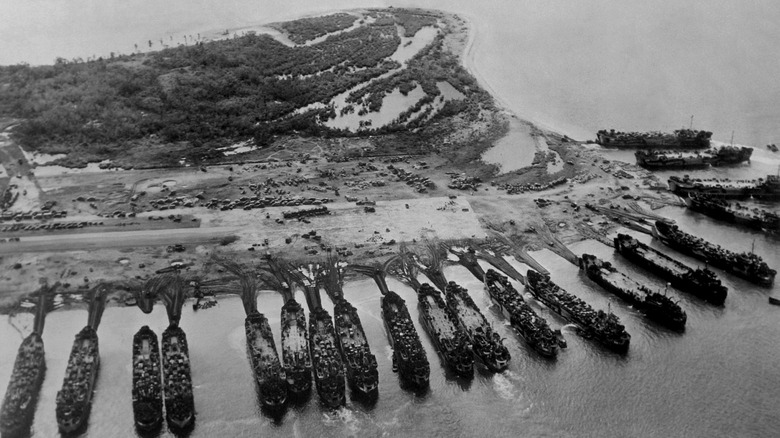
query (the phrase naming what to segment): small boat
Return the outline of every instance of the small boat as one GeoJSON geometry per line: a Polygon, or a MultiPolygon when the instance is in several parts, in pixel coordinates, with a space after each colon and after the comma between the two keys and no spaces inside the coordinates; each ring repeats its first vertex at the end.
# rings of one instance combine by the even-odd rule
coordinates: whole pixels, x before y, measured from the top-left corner
{"type": "Polygon", "coordinates": [[[770,296],[768,299],[769,303],[771,304],[780,306],[780,298],[778,298],[770,296]]]}

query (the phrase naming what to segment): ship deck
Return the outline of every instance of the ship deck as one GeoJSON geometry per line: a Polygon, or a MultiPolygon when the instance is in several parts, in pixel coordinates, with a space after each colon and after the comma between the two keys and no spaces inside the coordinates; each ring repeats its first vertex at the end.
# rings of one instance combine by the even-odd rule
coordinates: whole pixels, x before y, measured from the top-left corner
{"type": "Polygon", "coordinates": [[[635,250],[649,261],[660,266],[662,266],[668,269],[678,276],[683,276],[689,272],[689,269],[683,265],[659,253],[648,248],[644,248],[640,246],[635,250]]]}
{"type": "Polygon", "coordinates": [[[456,304],[457,316],[469,333],[475,332],[477,328],[488,326],[487,322],[483,315],[476,309],[472,307],[461,297],[456,294],[452,294],[456,304]]]}
{"type": "Polygon", "coordinates": [[[601,274],[604,280],[615,286],[624,290],[629,291],[639,297],[643,296],[640,288],[640,284],[620,272],[607,270],[608,269],[600,268],[601,274]]]}
{"type": "Polygon", "coordinates": [[[444,308],[440,307],[434,298],[430,296],[426,296],[425,299],[428,302],[427,313],[430,317],[431,327],[438,331],[437,336],[443,338],[454,338],[457,332],[457,328],[452,321],[444,308]]]}

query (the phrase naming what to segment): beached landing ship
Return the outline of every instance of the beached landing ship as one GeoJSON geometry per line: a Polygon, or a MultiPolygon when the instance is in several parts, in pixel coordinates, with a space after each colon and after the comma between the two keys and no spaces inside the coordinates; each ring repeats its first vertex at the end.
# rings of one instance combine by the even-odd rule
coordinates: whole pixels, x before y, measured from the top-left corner
{"type": "Polygon", "coordinates": [[[535,351],[546,357],[555,358],[559,351],[559,340],[544,318],[540,317],[523,299],[520,293],[512,286],[507,277],[500,274],[493,269],[489,269],[484,276],[485,288],[492,301],[496,304],[515,330],[535,351]]]}
{"type": "Polygon", "coordinates": [[[780,217],[778,214],[765,210],[757,208],[751,208],[737,203],[733,205],[724,200],[714,197],[706,195],[690,195],[684,199],[688,208],[716,219],[745,226],[774,234],[780,234],[780,217]]]}
{"type": "Polygon", "coordinates": [[[750,160],[753,149],[746,147],[722,146],[722,147],[699,152],[647,150],[640,150],[635,153],[637,164],[646,168],[651,169],[692,168],[702,168],[710,166],[717,166],[737,164],[750,160]]]}
{"type": "Polygon", "coordinates": [[[186,430],[193,426],[195,418],[194,403],[188,345],[185,332],[176,325],[169,325],[163,333],[162,338],[162,359],[164,375],[164,388],[166,419],[171,430],[186,430]]]}
{"type": "Polygon", "coordinates": [[[679,290],[695,295],[713,304],[722,305],[725,301],[728,289],[723,285],[715,273],[708,269],[694,269],[648,246],[629,235],[619,234],[614,240],[615,249],[621,254],[633,262],[655,273],[671,283],[671,285],[679,290]]]}
{"type": "Polygon", "coordinates": [[[343,361],[337,343],[333,322],[328,312],[322,308],[321,296],[319,292],[320,276],[319,268],[311,265],[289,270],[293,280],[303,288],[305,299],[310,312],[309,317],[309,346],[311,350],[312,365],[317,391],[322,404],[330,408],[336,408],[345,404],[345,374],[343,361]]]}
{"type": "Polygon", "coordinates": [[[375,400],[378,395],[378,366],[376,357],[372,353],[356,308],[349,303],[344,297],[342,288],[343,280],[343,273],[338,264],[338,260],[331,258],[324,274],[324,287],[334,304],[334,321],[338,344],[346,367],[347,379],[354,398],[369,401],[375,400]]]}
{"type": "Polygon", "coordinates": [[[532,294],[552,310],[568,321],[576,325],[587,337],[594,338],[611,350],[621,353],[627,352],[630,344],[630,337],[616,315],[610,312],[606,313],[601,310],[596,311],[589,305],[582,300],[564,290],[555,284],[547,277],[530,269],[527,273],[527,287],[532,294]]]}
{"type": "Polygon", "coordinates": [[[613,130],[600,130],[597,134],[597,143],[605,147],[628,148],[659,148],[663,149],[674,148],[688,149],[709,148],[712,132],[687,129],[674,130],[673,134],[657,132],[623,132],[613,130]]]}
{"type": "Polygon", "coordinates": [[[507,368],[511,357],[499,334],[494,331],[469,295],[467,290],[454,282],[450,281],[445,289],[445,296],[447,304],[471,342],[474,355],[479,358],[484,365],[492,371],[499,372],[507,368]]]}
{"type": "Polygon", "coordinates": [[[583,254],[580,260],[580,267],[588,276],[592,280],[607,290],[643,312],[649,318],[676,330],[684,330],[687,316],[680,306],[665,295],[653,291],[630,278],[613,267],[609,262],[605,262],[593,255],[583,254]]]}
{"type": "Polygon", "coordinates": [[[446,305],[439,292],[425,282],[417,290],[420,315],[420,321],[431,338],[439,354],[447,367],[460,377],[469,378],[473,377],[473,368],[474,360],[470,342],[465,334],[459,327],[446,305]]]}
{"type": "Polygon", "coordinates": [[[334,408],[344,405],[346,401],[345,394],[345,377],[344,366],[340,352],[337,346],[336,336],[331,317],[322,307],[317,307],[310,314],[309,321],[310,325],[309,329],[313,368],[315,381],[320,399],[324,405],[330,408],[334,408]]]}
{"type": "Polygon", "coordinates": [[[132,400],[135,426],[143,433],[154,431],[161,427],[163,419],[163,403],[162,382],[159,347],[157,334],[145,325],[134,335],[132,350],[133,359],[132,394],[132,400]]]}
{"type": "Polygon", "coordinates": [[[674,249],[703,261],[754,283],[765,286],[770,286],[773,282],[777,272],[766,264],[761,257],[753,253],[736,253],[712,244],[703,239],[684,232],[675,225],[657,221],[653,228],[653,235],[665,244],[674,249]]]}
{"type": "Polygon", "coordinates": [[[393,370],[398,372],[403,384],[409,385],[418,390],[423,390],[429,388],[430,372],[430,366],[425,352],[411,318],[405,302],[400,296],[388,288],[385,280],[385,276],[391,259],[382,266],[370,266],[350,265],[353,270],[373,278],[382,294],[381,305],[383,320],[390,344],[393,349],[393,370]]]}
{"type": "Polygon", "coordinates": [[[348,380],[353,394],[368,400],[375,399],[378,395],[378,366],[376,356],[372,354],[364,331],[355,307],[345,300],[341,299],[336,301],[334,308],[335,324],[339,344],[346,367],[348,380]]]}
{"type": "Polygon", "coordinates": [[[195,420],[194,399],[188,345],[185,332],[179,327],[182,307],[186,299],[185,284],[181,277],[177,274],[166,274],[152,278],[147,284],[156,283],[150,290],[157,289],[157,293],[165,304],[169,325],[162,335],[162,352],[161,357],[163,373],[163,388],[166,417],[169,428],[176,433],[189,431],[194,426],[195,420]]]}
{"type": "Polygon", "coordinates": [[[262,314],[256,311],[247,315],[245,322],[245,327],[247,342],[247,348],[258,389],[259,395],[262,405],[271,410],[281,409],[286,402],[288,393],[286,377],[278,355],[270,325],[267,318],[262,314]]]}
{"type": "Polygon", "coordinates": [[[430,366],[418,335],[412,321],[404,300],[393,291],[388,291],[382,298],[382,313],[389,340],[394,353],[393,358],[394,367],[404,381],[419,389],[428,388],[429,382],[430,366]]]}
{"type": "MultiPolygon", "coordinates": [[[[257,306],[257,292],[258,288],[257,273],[247,270],[234,261],[213,256],[216,262],[238,278],[241,291],[241,297],[246,316],[245,321],[245,330],[247,351],[257,387],[259,400],[264,408],[274,414],[283,409],[288,395],[286,376],[279,357],[269,322],[265,315],[259,312],[257,306]]],[[[276,286],[272,284],[268,287],[272,289],[276,286]]]]}
{"type": "Polygon", "coordinates": [[[282,334],[281,338],[282,346],[282,354],[288,386],[293,395],[299,399],[307,396],[311,389],[312,373],[312,361],[309,350],[309,344],[306,325],[305,312],[303,308],[293,297],[290,290],[289,298],[282,307],[281,314],[282,334]]]}
{"type": "Polygon", "coordinates": [[[751,197],[759,199],[775,199],[780,197],[780,178],[776,175],[768,175],[766,179],[746,180],[714,179],[694,179],[686,175],[683,177],[673,176],[669,178],[668,182],[669,190],[684,198],[692,194],[703,194],[723,198],[743,199],[751,197]]]}
{"type": "Polygon", "coordinates": [[[100,363],[97,330],[104,310],[107,290],[104,285],[100,285],[90,293],[89,317],[88,324],[76,335],[69,358],[62,387],[56,397],[56,414],[59,430],[63,433],[67,434],[75,432],[85,425],[91,409],[91,401],[100,363]]]}
{"type": "Polygon", "coordinates": [[[19,347],[11,376],[0,411],[0,434],[4,437],[14,437],[26,435],[29,431],[33,418],[41,385],[45,376],[46,366],[44,348],[42,337],[46,313],[49,306],[50,297],[57,285],[53,287],[42,286],[39,292],[39,300],[37,306],[33,332],[24,339],[19,347]]]}

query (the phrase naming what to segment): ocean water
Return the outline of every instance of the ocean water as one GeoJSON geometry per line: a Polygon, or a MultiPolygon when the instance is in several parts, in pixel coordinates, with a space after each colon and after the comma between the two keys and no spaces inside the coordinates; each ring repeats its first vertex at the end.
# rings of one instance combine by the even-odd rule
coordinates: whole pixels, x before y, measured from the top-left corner
{"type": "MultiPolygon", "coordinates": [[[[547,250],[534,254],[560,285],[599,308],[611,308],[624,322],[633,339],[627,356],[618,356],[583,338],[553,314],[543,312],[554,327],[562,327],[570,347],[555,361],[544,360],[528,349],[491,307],[480,283],[458,266],[447,268],[447,276],[463,285],[506,340],[513,358],[509,369],[501,374],[478,373],[469,385],[447,378],[426,334],[417,325],[431,364],[431,390],[420,397],[400,389],[391,367],[390,349],[381,320],[378,291],[371,280],[348,282],[345,295],[357,307],[380,367],[380,398],[372,409],[350,401],[338,412],[319,408],[315,392],[309,404],[290,410],[278,424],[260,413],[244,345],[243,312],[239,299],[222,299],[216,308],[194,313],[187,307],[181,323],[189,338],[198,417],[192,437],[235,436],[352,436],[641,437],[774,437],[780,429],[777,391],[780,381],[778,308],[767,304],[768,295],[780,296],[780,287],[762,288],[719,271],[730,292],[725,307],[717,308],[670,289],[688,314],[688,329],[681,335],[656,326],[621,301],[613,300],[575,268],[547,250]]],[[[450,10],[466,16],[475,26],[475,39],[466,60],[501,102],[517,114],[584,140],[601,128],[671,130],[694,121],[694,127],[713,130],[717,140],[728,141],[733,129],[736,143],[759,145],[780,141],[780,83],[775,79],[780,60],[774,53],[780,37],[780,2],[626,1],[497,0],[488,2],[430,0],[392,3],[450,10]]],[[[344,8],[391,5],[387,2],[293,0],[281,3],[267,0],[201,1],[95,0],[0,2],[0,63],[49,63],[57,56],[71,58],[130,51],[150,40],[183,40],[183,35],[240,27],[344,8]]],[[[87,437],[134,436],[130,395],[131,336],[145,323],[161,334],[167,321],[160,306],[149,316],[133,308],[108,308],[99,331],[102,362],[87,437]]],[[[54,398],[61,383],[73,337],[86,322],[85,310],[57,311],[48,316],[44,337],[48,368],[35,418],[33,437],[55,437],[54,398]]],[[[773,267],[780,267],[780,246],[776,240],[673,207],[656,211],[675,219],[682,228],[733,250],[755,249],[773,267]]],[[[618,268],[655,287],[663,288],[663,282],[625,261],[601,243],[585,241],[571,246],[576,253],[591,252],[614,263],[618,268]]],[[[0,397],[4,394],[21,335],[5,320],[0,323],[0,397]]],[[[763,175],[777,168],[774,154],[761,153],[750,166],[710,170],[705,174],[743,178],[763,175]]],[[[269,316],[278,343],[281,296],[266,291],[259,296],[260,309],[269,316]]],[[[392,280],[389,285],[406,299],[416,324],[417,312],[413,291],[392,280]]],[[[676,254],[694,266],[699,262],[676,254]]]]}
{"type": "Polygon", "coordinates": [[[780,57],[774,55],[780,38],[780,3],[773,0],[738,1],[676,0],[577,1],[573,0],[493,0],[485,3],[466,0],[365,1],[355,0],[293,0],[282,2],[267,0],[171,0],[163,2],[148,0],[32,0],[28,1],[0,0],[0,64],[29,63],[52,63],[57,56],[69,59],[132,52],[136,43],[143,50],[151,39],[154,48],[185,43],[184,37],[209,34],[338,9],[377,6],[416,6],[457,12],[473,22],[477,36],[467,60],[500,101],[517,114],[581,140],[594,138],[597,129],[646,130],[670,130],[689,125],[692,114],[694,127],[713,131],[717,140],[728,141],[734,130],[736,142],[761,146],[780,142],[780,81],[776,80],[780,57]]]}

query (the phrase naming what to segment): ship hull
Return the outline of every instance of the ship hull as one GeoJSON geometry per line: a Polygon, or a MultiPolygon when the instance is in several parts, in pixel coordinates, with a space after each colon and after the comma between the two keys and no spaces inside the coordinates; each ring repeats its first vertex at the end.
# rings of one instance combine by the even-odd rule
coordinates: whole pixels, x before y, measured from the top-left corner
{"type": "MultiPolygon", "coordinates": [[[[571,311],[568,306],[562,304],[559,299],[555,299],[552,292],[546,292],[542,290],[543,286],[534,280],[538,274],[529,270],[528,281],[526,286],[533,295],[550,309],[569,322],[577,326],[586,337],[595,339],[603,345],[613,351],[623,354],[628,351],[630,343],[630,336],[624,330],[620,338],[615,339],[608,336],[595,328],[591,322],[584,320],[577,314],[571,311]]],[[[557,287],[550,283],[549,287],[557,287]]]]}
{"type": "Polygon", "coordinates": [[[334,308],[334,321],[337,337],[338,345],[345,362],[347,380],[353,397],[365,401],[374,401],[378,396],[378,370],[376,358],[371,352],[368,342],[356,309],[343,300],[337,302],[334,308]]]}
{"type": "Polygon", "coordinates": [[[603,276],[600,271],[600,268],[589,264],[587,259],[582,257],[580,266],[587,276],[594,282],[610,293],[620,298],[642,312],[647,318],[674,330],[684,330],[687,317],[684,314],[680,317],[676,317],[669,313],[664,308],[647,301],[645,292],[638,287],[634,290],[627,290],[619,286],[603,276]]]}
{"type": "Polygon", "coordinates": [[[4,437],[16,437],[28,434],[33,420],[41,386],[45,376],[46,366],[43,342],[38,333],[31,333],[20,345],[2,407],[0,411],[0,434],[4,437]]]}
{"type": "MultiPolygon", "coordinates": [[[[725,287],[713,288],[700,284],[688,278],[677,275],[664,266],[657,263],[644,256],[634,248],[630,248],[619,243],[619,239],[617,237],[614,243],[617,251],[629,260],[664,279],[677,289],[686,292],[703,299],[715,305],[723,305],[727,295],[727,291],[725,287]]],[[[645,245],[642,245],[643,250],[651,252],[668,263],[682,266],[691,273],[692,269],[673,259],[645,245]]]]}
{"type": "Polygon", "coordinates": [[[282,357],[284,361],[285,374],[288,385],[289,395],[297,400],[304,400],[310,393],[312,385],[312,363],[309,349],[305,315],[301,306],[295,300],[291,300],[283,306],[281,315],[282,327],[282,357]]]}
{"type": "Polygon", "coordinates": [[[507,368],[510,360],[510,354],[501,341],[499,336],[495,334],[485,318],[471,298],[466,290],[451,281],[447,287],[445,293],[446,302],[452,313],[456,318],[462,330],[468,337],[471,343],[474,354],[486,368],[494,372],[500,372],[507,368]]]}
{"type": "Polygon", "coordinates": [[[460,377],[465,378],[473,378],[473,357],[471,346],[467,343],[466,336],[451,317],[444,301],[428,284],[424,284],[418,291],[419,317],[420,322],[431,339],[442,361],[448,369],[460,377]],[[432,292],[421,292],[426,289],[432,292]]]}
{"type": "Polygon", "coordinates": [[[259,399],[263,407],[268,410],[274,411],[283,409],[288,396],[287,383],[275,345],[270,326],[266,317],[258,313],[248,315],[245,321],[245,329],[247,341],[247,351],[257,386],[259,399]]]}
{"type": "MultiPolygon", "coordinates": [[[[763,286],[770,286],[774,283],[775,272],[761,273],[751,272],[742,265],[733,261],[725,257],[712,257],[702,250],[682,243],[660,229],[660,225],[657,224],[652,228],[653,236],[671,248],[682,253],[698,259],[704,262],[756,284],[763,286]]],[[[718,253],[713,251],[708,254],[718,253]]],[[[711,246],[708,242],[706,245],[711,246]]]]}
{"type": "MultiPolygon", "coordinates": [[[[687,197],[685,200],[687,207],[692,210],[703,214],[715,219],[770,233],[780,233],[780,219],[776,214],[768,212],[762,210],[757,213],[749,210],[741,212],[735,211],[729,204],[724,201],[713,199],[693,197],[687,197]]],[[[742,210],[746,210],[743,206],[742,210]]]]}
{"type": "Polygon", "coordinates": [[[163,421],[163,397],[161,384],[162,380],[160,365],[159,347],[156,334],[145,325],[134,337],[133,344],[133,408],[135,425],[138,430],[144,432],[150,432],[160,428],[163,421]]]}
{"type": "Polygon", "coordinates": [[[170,429],[178,432],[190,430],[194,426],[195,416],[194,398],[192,388],[192,382],[187,340],[185,332],[177,326],[169,326],[164,332],[162,337],[163,341],[162,354],[164,387],[164,400],[166,415],[166,420],[170,429]]]}
{"type": "MultiPolygon", "coordinates": [[[[515,314],[504,304],[502,299],[490,289],[491,280],[486,280],[486,285],[485,289],[492,302],[496,305],[501,313],[510,323],[515,332],[533,349],[541,355],[547,358],[556,359],[559,351],[559,344],[556,342],[541,342],[534,337],[534,329],[529,323],[525,323],[522,317],[519,313],[515,314]]],[[[519,292],[513,289],[514,294],[518,294],[514,299],[523,300],[519,292]]],[[[537,316],[528,314],[526,319],[533,318],[541,318],[537,316]]],[[[528,312],[533,312],[529,307],[528,312]]],[[[551,332],[548,336],[552,336],[551,332]]]]}
{"type": "Polygon", "coordinates": [[[643,149],[647,148],[660,149],[701,149],[710,147],[710,140],[712,133],[704,131],[681,130],[674,133],[661,134],[657,133],[623,133],[619,132],[602,130],[597,133],[597,143],[605,147],[624,149],[643,149]]]}
{"type": "Polygon", "coordinates": [[[340,351],[338,350],[334,327],[329,314],[319,307],[310,316],[310,325],[309,330],[312,361],[315,383],[321,403],[329,408],[336,408],[346,403],[344,366],[340,351]]]}
{"type": "Polygon", "coordinates": [[[93,329],[87,326],[77,335],[70,355],[62,390],[57,395],[57,404],[56,413],[59,431],[66,434],[73,433],[85,426],[91,410],[91,401],[100,365],[100,360],[97,334],[93,329]]]}
{"type": "Polygon", "coordinates": [[[392,292],[387,293],[389,294],[382,297],[382,309],[383,321],[390,345],[393,350],[393,357],[394,367],[398,372],[403,384],[417,390],[423,390],[429,388],[429,381],[430,367],[418,335],[414,327],[405,304],[402,299],[392,292]]]}
{"type": "Polygon", "coordinates": [[[687,178],[671,177],[668,181],[669,190],[685,198],[691,195],[705,195],[727,199],[744,199],[752,197],[756,199],[776,199],[780,198],[780,177],[773,175],[768,175],[765,180],[741,181],[719,180],[708,180],[704,181],[687,178]]]}

